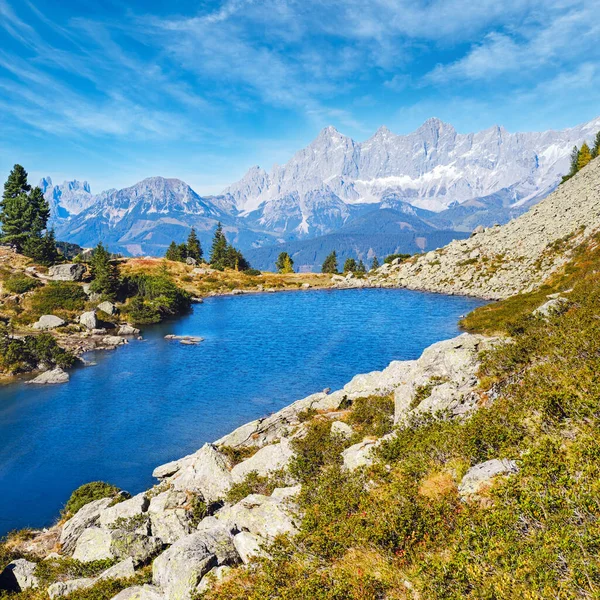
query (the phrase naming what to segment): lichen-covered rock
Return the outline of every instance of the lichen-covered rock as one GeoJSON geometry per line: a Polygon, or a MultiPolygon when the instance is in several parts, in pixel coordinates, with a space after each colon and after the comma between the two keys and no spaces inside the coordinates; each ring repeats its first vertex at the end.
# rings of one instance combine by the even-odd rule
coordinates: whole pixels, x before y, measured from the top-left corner
{"type": "Polygon", "coordinates": [[[452,339],[439,342],[427,348],[418,360],[411,361],[402,381],[395,389],[395,423],[402,422],[412,411],[433,413],[449,411],[454,416],[464,415],[476,408],[480,396],[475,392],[478,384],[479,353],[491,347],[497,340],[479,335],[465,334],[452,339]]]}
{"type": "Polygon", "coordinates": [[[39,582],[35,574],[36,564],[24,559],[17,559],[7,564],[0,574],[0,590],[14,592],[18,592],[39,587],[39,582]]]}
{"type": "Polygon", "coordinates": [[[233,506],[224,508],[215,515],[220,522],[225,524],[228,528],[240,531],[246,531],[265,538],[272,538],[282,534],[293,534],[297,533],[296,519],[290,506],[285,502],[285,498],[251,494],[233,506]]]}
{"type": "Polygon", "coordinates": [[[289,440],[283,438],[281,442],[265,446],[248,459],[236,465],[231,471],[231,476],[234,482],[238,482],[243,481],[250,472],[255,472],[261,476],[265,476],[272,472],[285,468],[294,454],[289,440]]]}
{"type": "Polygon", "coordinates": [[[227,574],[231,572],[231,567],[224,565],[223,566],[213,567],[202,579],[196,589],[196,593],[200,594],[208,591],[214,584],[216,582],[222,581],[227,574]]]}
{"type": "Polygon", "coordinates": [[[209,503],[222,499],[231,485],[232,480],[227,459],[213,444],[205,444],[199,451],[178,461],[179,469],[169,480],[174,489],[182,491],[189,491],[201,494],[205,501],[209,503]]]}
{"type": "Polygon", "coordinates": [[[89,330],[97,329],[98,322],[95,311],[88,311],[81,314],[79,318],[79,323],[85,327],[89,330]]]}
{"type": "Polygon", "coordinates": [[[73,554],[73,558],[82,562],[88,562],[115,558],[111,549],[112,541],[112,536],[110,531],[94,526],[84,530],[77,541],[73,554]]]}
{"type": "Polygon", "coordinates": [[[103,510],[100,515],[99,522],[100,526],[106,528],[111,526],[119,519],[131,519],[145,513],[148,509],[150,501],[143,492],[126,500],[118,503],[103,510]]]}
{"type": "Polygon", "coordinates": [[[213,568],[224,564],[235,563],[238,559],[231,534],[223,527],[196,532],[179,540],[153,561],[153,583],[163,589],[165,594],[169,600],[189,600],[203,576],[213,568]]]}
{"type": "Polygon", "coordinates": [[[235,548],[244,564],[248,564],[254,557],[264,556],[264,552],[261,547],[264,542],[265,541],[253,534],[245,531],[243,531],[234,536],[233,541],[235,548]]]}
{"type": "Polygon", "coordinates": [[[136,566],[145,563],[151,558],[159,553],[163,547],[163,542],[159,538],[142,533],[138,531],[129,531],[116,529],[111,532],[111,540],[110,549],[111,555],[118,559],[131,558],[136,566]]]}
{"type": "Polygon", "coordinates": [[[140,334],[140,330],[128,324],[125,324],[120,326],[117,332],[118,337],[119,336],[133,336],[138,335],[140,334]]]}
{"type": "Polygon", "coordinates": [[[562,313],[568,308],[569,302],[566,298],[560,297],[550,299],[533,311],[533,315],[547,318],[553,315],[557,315],[562,313]]]}
{"type": "Polygon", "coordinates": [[[102,572],[96,579],[98,580],[121,579],[125,579],[133,577],[135,574],[135,565],[133,557],[128,557],[102,572]]]}
{"type": "Polygon", "coordinates": [[[48,275],[52,280],[61,281],[81,281],[86,270],[85,265],[75,263],[73,264],[63,264],[51,266],[48,271],[48,275]]]}
{"type": "Polygon", "coordinates": [[[43,315],[32,325],[33,329],[45,331],[57,328],[66,324],[66,321],[54,315],[43,315]]]}
{"type": "Polygon", "coordinates": [[[93,586],[96,582],[95,578],[81,578],[77,579],[57,582],[52,584],[48,587],[48,594],[51,599],[62,597],[66,596],[77,590],[85,589],[93,586]]]}
{"type": "Polygon", "coordinates": [[[117,310],[115,305],[111,302],[107,301],[104,301],[99,304],[98,303],[97,309],[109,315],[112,315],[116,314],[117,310]]]}
{"type": "Polygon", "coordinates": [[[342,452],[343,464],[345,469],[352,471],[360,467],[369,465],[373,463],[374,459],[372,452],[375,447],[376,447],[377,441],[373,439],[367,439],[351,446],[342,452]]]}
{"type": "Polygon", "coordinates": [[[490,483],[494,478],[500,475],[508,475],[518,472],[518,467],[514,461],[505,459],[492,459],[476,465],[470,468],[464,476],[461,481],[458,488],[459,494],[463,497],[476,495],[483,491],[490,483]]]}
{"type": "Polygon", "coordinates": [[[84,505],[76,514],[65,523],[62,529],[60,537],[60,542],[63,554],[71,554],[74,550],[77,542],[82,533],[88,528],[94,525],[98,520],[102,511],[106,509],[112,502],[112,498],[103,498],[84,505]]]}
{"type": "Polygon", "coordinates": [[[335,435],[340,436],[346,439],[350,438],[353,433],[352,427],[342,421],[334,421],[331,426],[331,434],[335,436],[335,435]]]}
{"type": "Polygon", "coordinates": [[[184,508],[188,501],[186,494],[178,491],[169,490],[155,496],[151,499],[148,512],[150,518],[152,534],[160,539],[167,544],[172,544],[181,538],[192,532],[192,517],[190,511],[184,508]]]}
{"type": "Polygon", "coordinates": [[[136,586],[123,590],[110,600],[170,600],[163,595],[162,590],[154,586],[148,585],[141,586],[136,586]]]}

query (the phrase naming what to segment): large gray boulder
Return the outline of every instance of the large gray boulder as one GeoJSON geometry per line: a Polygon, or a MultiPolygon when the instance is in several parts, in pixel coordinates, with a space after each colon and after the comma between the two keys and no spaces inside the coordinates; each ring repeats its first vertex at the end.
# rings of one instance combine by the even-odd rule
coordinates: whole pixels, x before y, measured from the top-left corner
{"type": "Polygon", "coordinates": [[[125,579],[133,577],[135,574],[135,565],[132,557],[128,557],[104,571],[95,579],[100,580],[104,580],[125,579]]]}
{"type": "Polygon", "coordinates": [[[16,559],[7,565],[0,574],[0,590],[14,592],[18,592],[33,588],[37,588],[39,584],[38,578],[35,575],[36,564],[24,559],[16,559]]]}
{"type": "Polygon", "coordinates": [[[50,330],[65,325],[66,321],[54,315],[42,315],[32,326],[33,329],[44,331],[50,330]]]}
{"type": "Polygon", "coordinates": [[[533,311],[534,315],[546,319],[551,316],[560,314],[566,311],[569,305],[569,301],[563,297],[558,297],[550,299],[533,311]]]}
{"type": "Polygon", "coordinates": [[[149,536],[147,531],[130,531],[119,529],[111,531],[111,536],[110,553],[116,558],[120,559],[131,558],[135,565],[140,565],[145,563],[162,550],[164,543],[158,538],[153,536],[149,536]]]}
{"type": "Polygon", "coordinates": [[[490,348],[498,340],[479,335],[465,334],[452,339],[439,342],[427,348],[417,361],[407,361],[408,368],[401,383],[395,388],[395,423],[404,422],[412,412],[426,413],[448,412],[454,416],[462,416],[475,409],[479,400],[479,396],[476,389],[478,385],[479,353],[490,348]]]}
{"type": "Polygon", "coordinates": [[[98,520],[102,511],[106,509],[112,502],[113,498],[103,498],[84,505],[74,516],[65,523],[62,529],[60,539],[61,549],[64,554],[71,554],[75,549],[76,544],[79,538],[86,529],[94,525],[98,520]]]}
{"type": "Polygon", "coordinates": [[[189,600],[204,575],[216,566],[235,563],[239,560],[237,552],[233,544],[233,538],[228,530],[223,527],[217,527],[210,530],[199,531],[183,538],[178,541],[153,561],[153,583],[164,590],[166,596],[171,600],[189,600]]]}
{"type": "Polygon", "coordinates": [[[476,465],[470,468],[464,476],[461,481],[458,488],[459,494],[463,497],[473,496],[478,494],[488,487],[493,479],[500,475],[510,475],[518,472],[518,467],[514,461],[506,459],[492,459],[476,465]]]}
{"type": "Polygon", "coordinates": [[[351,446],[342,452],[343,465],[346,470],[352,471],[358,468],[371,465],[374,461],[373,451],[377,445],[377,441],[372,439],[367,438],[360,442],[351,446]]]}
{"type": "Polygon", "coordinates": [[[97,329],[98,322],[95,311],[87,311],[82,314],[79,318],[79,323],[85,327],[89,330],[97,329]]]}
{"type": "Polygon", "coordinates": [[[274,471],[285,468],[288,464],[294,453],[288,439],[284,438],[279,443],[271,444],[262,448],[251,457],[236,465],[231,471],[231,476],[234,482],[242,482],[250,472],[255,472],[261,476],[265,476],[274,471]]]}
{"type": "Polygon", "coordinates": [[[94,526],[84,530],[77,541],[73,554],[73,558],[82,562],[90,562],[100,560],[111,559],[115,557],[111,549],[112,543],[112,535],[110,531],[94,526]]]}
{"type": "Polygon", "coordinates": [[[150,503],[150,501],[143,492],[129,499],[109,507],[103,510],[100,515],[99,522],[100,526],[106,528],[111,526],[120,519],[131,519],[139,516],[147,511],[150,503]]]}
{"type": "Polygon", "coordinates": [[[258,557],[266,555],[265,554],[261,547],[264,542],[261,538],[251,533],[243,531],[235,535],[233,539],[234,546],[244,564],[248,564],[253,558],[258,557]]]}
{"type": "Polygon", "coordinates": [[[67,596],[68,595],[75,591],[92,587],[96,583],[96,578],[81,578],[77,579],[57,582],[52,584],[48,587],[48,594],[51,599],[67,596]]]}
{"type": "Polygon", "coordinates": [[[117,310],[116,306],[111,302],[107,301],[104,301],[99,304],[98,303],[97,309],[109,315],[113,315],[116,314],[117,310]]]}
{"type": "Polygon", "coordinates": [[[251,494],[233,506],[223,508],[215,515],[220,522],[224,524],[230,529],[240,531],[246,531],[264,538],[274,538],[278,535],[293,534],[297,533],[296,517],[293,512],[292,505],[287,502],[285,497],[271,497],[258,494],[251,494]]]}
{"type": "Polygon", "coordinates": [[[68,374],[61,367],[57,367],[51,370],[45,371],[33,379],[28,382],[29,384],[44,385],[49,385],[67,383],[70,379],[68,374]]]}
{"type": "Polygon", "coordinates": [[[207,503],[213,502],[224,498],[232,483],[232,479],[227,458],[212,444],[205,444],[199,451],[176,462],[179,468],[169,481],[176,491],[189,491],[200,494],[207,503]]]}
{"type": "Polygon", "coordinates": [[[49,277],[53,280],[62,281],[81,281],[86,270],[85,266],[81,264],[62,264],[50,267],[48,273],[49,277]]]}
{"type": "Polygon", "coordinates": [[[172,544],[186,535],[189,535],[192,531],[192,517],[190,511],[185,508],[188,502],[188,498],[184,492],[169,490],[152,497],[148,510],[151,526],[152,534],[160,539],[166,544],[172,544]]]}
{"type": "Polygon", "coordinates": [[[165,597],[160,589],[150,585],[144,585],[142,586],[136,586],[123,590],[110,600],[170,600],[165,597]]]}

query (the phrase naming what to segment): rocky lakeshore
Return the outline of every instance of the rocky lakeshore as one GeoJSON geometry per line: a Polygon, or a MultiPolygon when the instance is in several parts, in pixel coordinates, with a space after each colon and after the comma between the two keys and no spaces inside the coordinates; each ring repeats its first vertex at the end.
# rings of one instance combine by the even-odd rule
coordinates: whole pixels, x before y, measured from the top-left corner
{"type": "MultiPolygon", "coordinates": [[[[326,422],[333,435],[348,441],[342,453],[343,468],[349,471],[372,464],[376,459],[374,450],[394,433],[378,438],[370,435],[355,442],[356,433],[347,421],[353,405],[360,398],[393,397],[394,407],[389,421],[401,424],[419,414],[447,413],[454,418],[464,418],[484,401],[477,390],[479,354],[499,341],[478,335],[464,334],[454,339],[433,344],[418,360],[392,362],[385,370],[356,376],[340,390],[320,392],[298,401],[270,416],[249,423],[210,444],[206,444],[193,454],[157,467],[152,474],[160,481],[155,487],[133,497],[120,495],[92,500],[67,519],[44,531],[31,533],[21,545],[22,551],[38,560],[60,561],[70,557],[83,563],[110,561],[112,566],[93,577],[56,581],[47,587],[51,598],[66,596],[75,590],[92,587],[104,579],[130,579],[145,565],[152,563],[152,583],[127,588],[114,597],[120,600],[128,598],[175,600],[190,599],[224,576],[232,568],[250,563],[253,557],[266,555],[268,545],[279,535],[296,533],[302,517],[295,500],[302,486],[287,469],[295,454],[294,441],[305,437],[312,421],[326,422]],[[251,493],[234,503],[231,498],[232,489],[240,489],[248,479],[267,478],[276,474],[280,485],[267,494],[251,493]]],[[[35,561],[19,559],[6,566],[0,579],[4,589],[23,590],[38,587],[35,561]]],[[[493,476],[511,472],[512,466],[493,462],[466,473],[463,483],[464,494],[473,494],[493,476]]]]}

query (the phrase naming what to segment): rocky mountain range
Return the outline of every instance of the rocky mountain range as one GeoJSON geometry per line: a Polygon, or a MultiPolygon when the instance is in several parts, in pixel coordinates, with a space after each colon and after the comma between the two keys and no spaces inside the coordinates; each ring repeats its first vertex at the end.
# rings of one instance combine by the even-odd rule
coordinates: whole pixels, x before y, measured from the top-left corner
{"type": "Polygon", "coordinates": [[[397,252],[428,251],[454,238],[462,238],[476,227],[504,223],[518,216],[552,191],[568,168],[572,146],[591,141],[600,127],[600,118],[567,130],[536,133],[510,133],[498,126],[475,134],[462,134],[438,119],[430,119],[410,135],[395,135],[383,126],[367,142],[357,142],[331,127],[324,128],[310,145],[296,153],[284,166],[275,165],[269,173],[257,166],[218,196],[202,197],[181,180],[151,177],[123,190],[109,190],[94,196],[87,182],[70,181],[56,187],[49,176],[39,183],[52,207],[53,224],[60,239],[91,247],[101,240],[113,250],[131,255],[162,254],[171,240],[183,241],[192,225],[198,230],[201,241],[207,247],[217,222],[222,221],[228,238],[250,257],[257,268],[272,268],[274,251],[290,250],[299,269],[314,269],[325,254],[336,248],[341,251],[341,259],[351,256],[368,260],[371,256],[397,252]]]}

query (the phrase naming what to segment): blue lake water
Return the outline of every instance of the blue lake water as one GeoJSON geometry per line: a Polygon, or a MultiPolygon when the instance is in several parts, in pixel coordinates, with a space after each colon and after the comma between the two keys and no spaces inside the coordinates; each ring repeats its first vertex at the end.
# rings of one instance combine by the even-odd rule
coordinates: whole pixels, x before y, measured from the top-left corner
{"type": "Polygon", "coordinates": [[[151,486],[153,467],[197,450],[205,442],[214,440],[246,422],[275,411],[293,401],[327,387],[338,389],[358,373],[382,369],[392,360],[414,359],[431,343],[457,335],[459,317],[482,304],[479,300],[400,290],[368,290],[316,291],[210,298],[186,317],[144,330],[144,341],[135,341],[112,352],[98,352],[88,356],[97,366],[73,370],[68,385],[38,387],[16,384],[0,388],[0,534],[15,528],[50,525],[73,489],[90,480],[106,480],[134,493],[151,486]],[[200,335],[206,340],[196,347],[165,340],[166,333],[200,335]]]}

